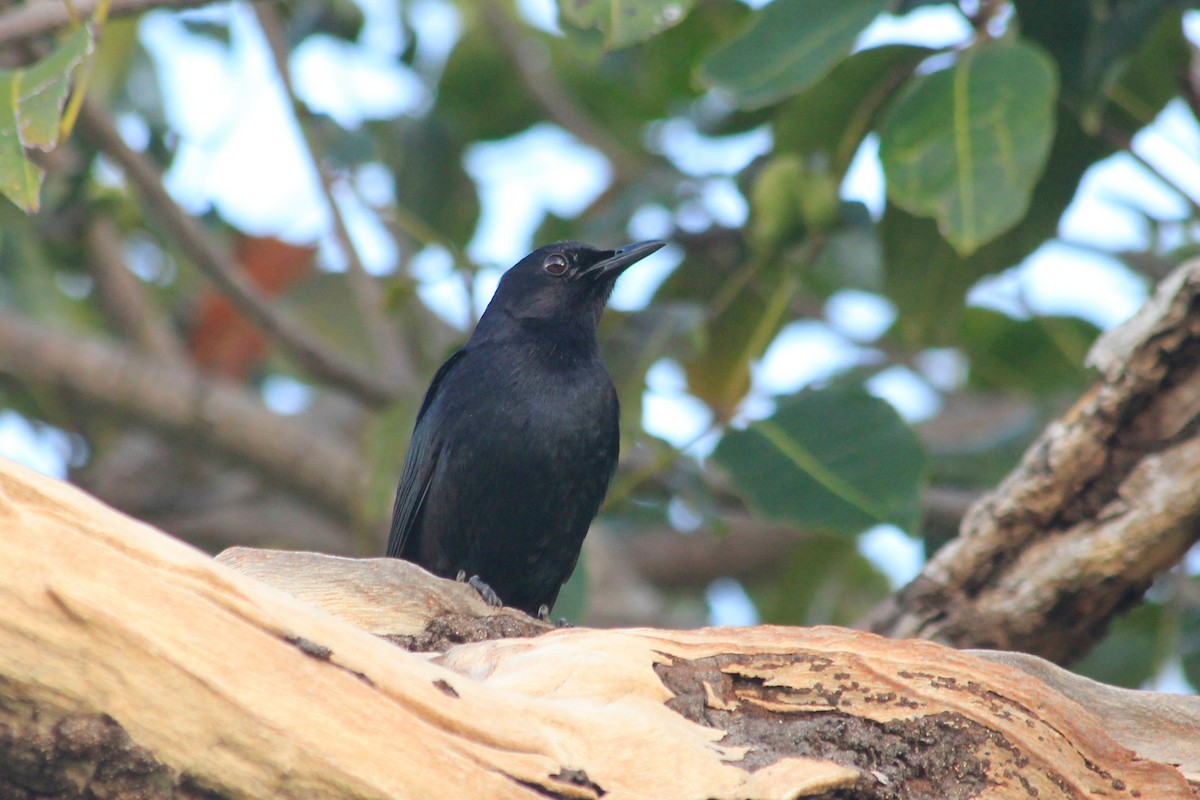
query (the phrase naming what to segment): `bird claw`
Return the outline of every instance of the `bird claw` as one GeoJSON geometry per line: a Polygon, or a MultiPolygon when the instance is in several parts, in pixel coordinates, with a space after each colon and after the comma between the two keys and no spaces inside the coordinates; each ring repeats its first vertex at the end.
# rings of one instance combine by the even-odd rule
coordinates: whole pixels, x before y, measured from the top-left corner
{"type": "Polygon", "coordinates": [[[538,608],[537,617],[540,621],[552,624],[557,628],[562,628],[575,627],[564,618],[553,620],[550,615],[550,609],[548,605],[543,604],[538,608]]]}
{"type": "Polygon", "coordinates": [[[473,575],[469,578],[466,578],[465,571],[460,571],[455,579],[461,582],[465,582],[477,591],[486,604],[493,607],[499,607],[503,606],[503,602],[496,592],[485,582],[477,575],[473,575]]]}

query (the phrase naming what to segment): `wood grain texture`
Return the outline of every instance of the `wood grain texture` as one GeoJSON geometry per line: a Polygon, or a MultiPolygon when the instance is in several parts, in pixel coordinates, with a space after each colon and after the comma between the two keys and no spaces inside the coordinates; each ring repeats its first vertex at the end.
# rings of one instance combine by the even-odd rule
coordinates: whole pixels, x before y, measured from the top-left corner
{"type": "MultiPolygon", "coordinates": [[[[382,564],[306,556],[304,570],[316,586],[328,566],[346,592],[299,591],[327,611],[250,578],[55,481],[0,461],[0,739],[12,753],[34,754],[24,761],[0,758],[0,788],[63,783],[90,790],[120,762],[131,789],[109,797],[350,798],[786,798],[1029,797],[1193,797],[1181,772],[1120,746],[1089,711],[1022,671],[927,642],[895,642],[849,630],[764,627],[691,631],[562,629],[533,638],[498,639],[454,646],[438,656],[409,653],[334,616],[355,617],[384,631],[390,598],[399,597],[398,630],[413,631],[415,602],[394,582],[404,565],[377,587],[382,564]],[[349,610],[361,596],[374,598],[367,612],[349,610]]],[[[428,607],[474,603],[454,582],[442,582],[449,593],[428,607]]]]}

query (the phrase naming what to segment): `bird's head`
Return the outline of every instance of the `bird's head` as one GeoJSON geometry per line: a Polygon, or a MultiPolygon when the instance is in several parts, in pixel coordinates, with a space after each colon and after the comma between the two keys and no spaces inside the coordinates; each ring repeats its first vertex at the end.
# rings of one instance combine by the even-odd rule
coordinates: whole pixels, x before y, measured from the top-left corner
{"type": "Polygon", "coordinates": [[[664,246],[665,242],[651,241],[628,245],[614,250],[603,250],[582,242],[565,241],[538,248],[507,271],[503,276],[481,324],[491,316],[501,315],[536,325],[565,326],[584,325],[594,329],[618,277],[629,267],[664,246]]]}

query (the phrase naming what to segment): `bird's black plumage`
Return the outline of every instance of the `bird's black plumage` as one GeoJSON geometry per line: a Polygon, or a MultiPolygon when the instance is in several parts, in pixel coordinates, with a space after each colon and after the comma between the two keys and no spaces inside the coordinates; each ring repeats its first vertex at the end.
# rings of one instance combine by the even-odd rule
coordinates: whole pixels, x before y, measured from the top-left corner
{"type": "Polygon", "coordinates": [[[599,354],[596,326],[616,280],[623,270],[663,246],[661,242],[648,242],[605,251],[580,242],[560,242],[534,251],[506,272],[469,341],[437,371],[420,409],[399,482],[387,554],[412,561],[441,576],[478,575],[508,605],[536,614],[541,606],[552,607],[561,587],[573,571],[585,535],[603,499],[617,462],[619,444],[617,395],[599,354]]]}

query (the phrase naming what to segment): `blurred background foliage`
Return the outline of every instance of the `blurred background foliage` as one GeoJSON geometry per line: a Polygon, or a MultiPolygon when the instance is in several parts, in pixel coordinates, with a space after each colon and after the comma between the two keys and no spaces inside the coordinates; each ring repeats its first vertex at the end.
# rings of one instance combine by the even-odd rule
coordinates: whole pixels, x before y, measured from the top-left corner
{"type": "MultiPolygon", "coordinates": [[[[239,544],[380,555],[396,477],[421,392],[438,364],[465,339],[500,270],[521,253],[489,244],[498,226],[522,249],[566,237],[609,246],[647,237],[670,239],[659,269],[604,318],[605,356],[623,399],[623,460],[608,501],[557,613],[592,623],[702,624],[705,620],[853,624],[953,533],[966,506],[1013,467],[1027,443],[1093,379],[1082,360],[1106,319],[1040,309],[1012,291],[1005,303],[986,298],[1034,256],[1065,239],[1062,223],[1088,171],[1119,158],[1177,200],[1178,214],[1131,205],[1143,237],[1138,247],[1108,250],[1077,238],[1068,244],[1101,261],[1135,299],[1194,249],[1197,205],[1179,176],[1140,153],[1137,136],[1167,110],[1192,124],[1198,105],[1187,3],[1158,0],[960,0],[778,0],[755,8],[736,0],[562,0],[556,9],[500,1],[404,0],[386,4],[328,0],[214,7],[125,18],[113,18],[4,44],[0,92],[0,317],[114,347],[122,360],[189,366],[343,452],[356,467],[339,503],[311,495],[280,466],[147,411],[141,384],[100,396],[62,374],[0,374],[7,452],[50,452],[45,461],[108,502],[212,551],[239,544]],[[172,94],[162,30],[236,73],[247,24],[288,69],[276,90],[304,156],[272,180],[306,179],[323,204],[317,225],[246,221],[231,204],[196,195],[194,97],[172,94]],[[249,279],[272,312],[299,324],[326,357],[379,380],[376,394],[339,384],[261,328],[205,276],[195,242],[180,234],[177,217],[189,217],[226,266],[249,279]],[[594,190],[572,169],[548,177],[569,200],[542,203],[530,222],[489,195],[481,160],[488,146],[520,139],[589,168],[594,190]],[[381,60],[417,99],[379,112],[339,114],[337,96],[370,96],[374,85],[302,70],[301,54],[319,48],[381,60]],[[166,173],[173,201],[149,194],[129,163],[166,173]],[[870,41],[881,22],[917,32],[910,42],[870,41]],[[66,99],[71,75],[88,97],[77,125],[66,99]],[[875,203],[862,189],[863,162],[883,169],[875,203]]],[[[1080,668],[1106,680],[1134,686],[1172,669],[1200,687],[1200,581],[1194,560],[1165,577],[1080,668]]],[[[214,141],[254,110],[245,98],[222,119],[207,119],[214,141]]]]}

